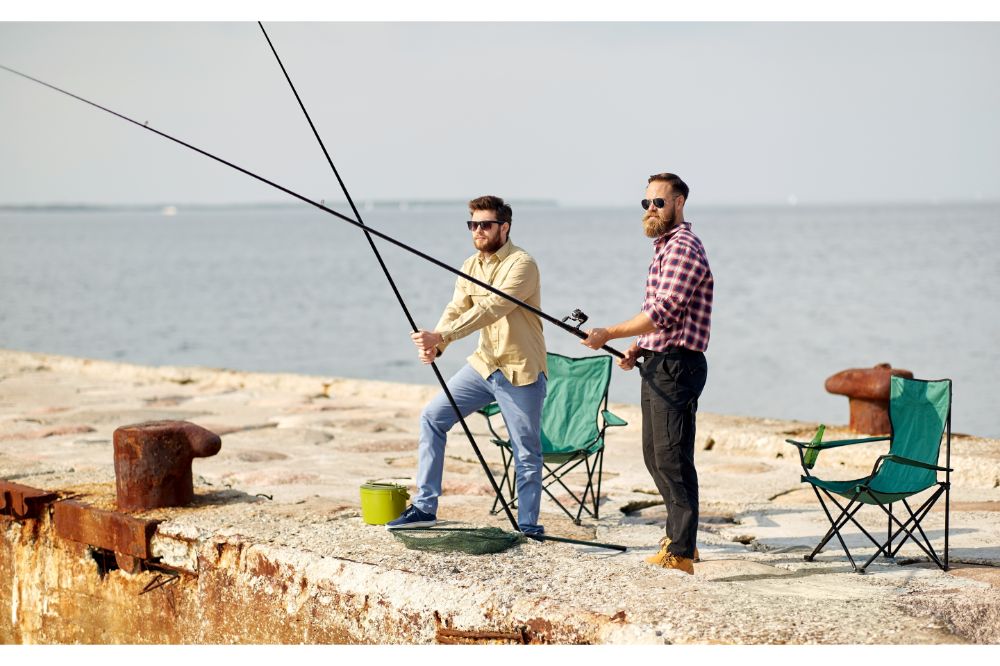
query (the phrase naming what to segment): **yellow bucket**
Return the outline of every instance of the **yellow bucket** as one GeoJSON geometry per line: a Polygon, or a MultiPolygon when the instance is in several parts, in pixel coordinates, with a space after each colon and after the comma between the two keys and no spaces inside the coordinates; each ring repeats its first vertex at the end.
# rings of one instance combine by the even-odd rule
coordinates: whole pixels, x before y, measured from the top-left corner
{"type": "Polygon", "coordinates": [[[405,509],[409,496],[406,487],[391,483],[385,483],[367,482],[360,487],[360,493],[363,522],[372,525],[383,525],[400,516],[405,509]]]}

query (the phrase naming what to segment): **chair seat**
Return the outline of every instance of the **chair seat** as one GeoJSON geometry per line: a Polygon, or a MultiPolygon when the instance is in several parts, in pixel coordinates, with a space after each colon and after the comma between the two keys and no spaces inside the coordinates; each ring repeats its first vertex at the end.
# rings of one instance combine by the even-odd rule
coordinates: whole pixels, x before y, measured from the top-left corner
{"type": "MultiPolygon", "coordinates": [[[[588,446],[555,452],[549,451],[543,451],[543,458],[545,462],[559,464],[572,460],[592,455],[598,452],[603,448],[604,444],[603,439],[592,443],[588,446]]],[[[503,447],[509,451],[512,451],[512,446],[509,440],[505,440],[495,438],[491,440],[493,444],[503,447]]]]}
{"type": "Polygon", "coordinates": [[[546,463],[561,464],[576,459],[585,457],[597,452],[600,448],[599,446],[594,448],[592,451],[584,449],[571,452],[557,453],[547,453],[542,456],[546,463]]]}
{"type": "Polygon", "coordinates": [[[852,480],[840,481],[824,480],[814,476],[801,476],[802,481],[837,494],[847,499],[852,499],[867,504],[886,504],[895,502],[909,497],[935,485],[935,481],[914,489],[900,492],[882,492],[875,488],[864,488],[864,484],[870,481],[871,476],[852,480]],[[860,490],[861,494],[854,498],[860,490]]]}

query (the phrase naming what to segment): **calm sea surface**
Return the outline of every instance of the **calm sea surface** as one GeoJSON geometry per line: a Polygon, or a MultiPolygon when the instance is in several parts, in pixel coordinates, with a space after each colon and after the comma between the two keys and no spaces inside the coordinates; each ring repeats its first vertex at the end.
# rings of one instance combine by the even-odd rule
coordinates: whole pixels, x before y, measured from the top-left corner
{"type": "MultiPolygon", "coordinates": [[[[182,211],[175,216],[129,212],[75,213],[0,213],[0,347],[148,364],[195,365],[433,384],[433,372],[417,361],[406,322],[360,231],[332,217],[313,210],[182,211]]],[[[921,379],[954,379],[954,431],[1000,438],[996,377],[1000,356],[1000,206],[943,206],[903,207],[708,209],[689,205],[688,218],[705,243],[717,283],[707,384],[700,409],[720,413],[847,423],[847,398],[826,394],[823,380],[839,370],[884,362],[913,371],[921,379]]],[[[542,272],[544,310],[559,318],[580,307],[596,326],[614,323],[638,312],[652,243],[641,234],[639,210],[543,208],[516,208],[512,239],[536,257],[542,272]]],[[[472,251],[464,206],[374,211],[365,214],[365,223],[458,267],[472,251]]],[[[419,326],[432,327],[453,290],[454,276],[382,241],[377,241],[419,326]]],[[[614,370],[611,400],[636,403],[640,386],[637,373],[614,370]]],[[[566,332],[545,324],[549,350],[574,356],[592,353],[566,332]]],[[[439,363],[446,376],[457,370],[474,347],[476,335],[454,344],[439,363]]]]}

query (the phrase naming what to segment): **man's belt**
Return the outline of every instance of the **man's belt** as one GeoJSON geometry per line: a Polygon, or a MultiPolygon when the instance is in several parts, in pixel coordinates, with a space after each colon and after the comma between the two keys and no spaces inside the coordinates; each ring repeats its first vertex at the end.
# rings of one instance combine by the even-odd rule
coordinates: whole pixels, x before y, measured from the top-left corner
{"type": "Polygon", "coordinates": [[[673,356],[693,354],[699,354],[701,352],[678,346],[670,346],[661,351],[655,351],[642,348],[639,348],[639,357],[646,359],[654,357],[667,356],[673,356]]]}

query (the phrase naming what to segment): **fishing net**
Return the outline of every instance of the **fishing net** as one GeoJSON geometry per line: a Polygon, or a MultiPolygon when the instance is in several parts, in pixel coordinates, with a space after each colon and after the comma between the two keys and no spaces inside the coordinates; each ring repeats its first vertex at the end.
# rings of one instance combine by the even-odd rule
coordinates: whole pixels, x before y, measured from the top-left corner
{"type": "Polygon", "coordinates": [[[523,542],[526,537],[519,532],[508,532],[496,527],[486,527],[482,528],[447,528],[397,529],[390,532],[409,549],[436,552],[460,552],[477,555],[502,552],[523,542]]]}

